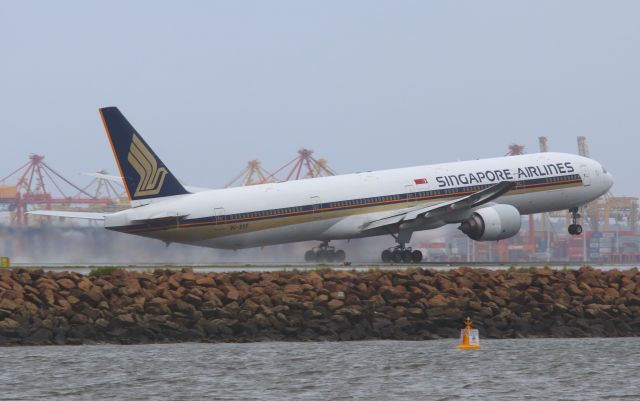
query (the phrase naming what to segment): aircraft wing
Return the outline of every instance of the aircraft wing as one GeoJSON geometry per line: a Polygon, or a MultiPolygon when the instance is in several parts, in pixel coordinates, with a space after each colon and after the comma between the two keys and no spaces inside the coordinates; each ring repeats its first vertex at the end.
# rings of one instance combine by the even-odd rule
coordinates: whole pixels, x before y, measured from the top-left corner
{"type": "Polygon", "coordinates": [[[42,210],[32,211],[26,213],[32,215],[50,216],[54,217],[73,218],[93,220],[104,220],[104,216],[110,213],[88,212],[79,212],[63,211],[42,210]]]}
{"type": "Polygon", "coordinates": [[[460,216],[465,216],[474,208],[487,203],[503,195],[516,185],[516,183],[505,181],[458,199],[425,206],[424,205],[393,211],[386,216],[375,219],[365,223],[360,227],[361,231],[365,231],[377,228],[392,226],[407,222],[411,222],[421,220],[420,223],[428,225],[435,221],[456,222],[460,221],[460,216]]]}

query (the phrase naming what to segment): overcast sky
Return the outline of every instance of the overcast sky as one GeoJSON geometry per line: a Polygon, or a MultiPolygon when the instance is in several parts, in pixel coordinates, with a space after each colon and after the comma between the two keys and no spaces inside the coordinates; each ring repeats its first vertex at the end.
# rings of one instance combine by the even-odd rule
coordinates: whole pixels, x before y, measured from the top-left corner
{"type": "Polygon", "coordinates": [[[576,135],[587,136],[592,157],[603,163],[615,176],[614,194],[639,196],[637,158],[640,146],[640,2],[636,1],[286,1],[171,1],[82,1],[0,1],[0,132],[2,136],[0,178],[25,162],[29,153],[44,154],[49,163],[78,183],[89,181],[79,173],[101,169],[117,170],[97,109],[103,106],[118,106],[166,164],[181,179],[192,185],[220,187],[238,173],[249,159],[258,158],[272,171],[294,157],[300,147],[314,148],[316,156],[327,158],[334,169],[344,173],[504,155],[510,143],[524,144],[526,153],[537,152],[539,135],[547,136],[552,150],[577,153],[576,135]]]}

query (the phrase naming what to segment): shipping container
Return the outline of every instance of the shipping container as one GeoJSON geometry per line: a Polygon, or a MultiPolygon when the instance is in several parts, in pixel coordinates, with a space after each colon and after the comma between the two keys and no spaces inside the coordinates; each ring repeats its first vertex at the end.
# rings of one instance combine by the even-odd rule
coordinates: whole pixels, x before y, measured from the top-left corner
{"type": "Polygon", "coordinates": [[[17,186],[0,186],[0,199],[16,199],[18,191],[17,186]]]}

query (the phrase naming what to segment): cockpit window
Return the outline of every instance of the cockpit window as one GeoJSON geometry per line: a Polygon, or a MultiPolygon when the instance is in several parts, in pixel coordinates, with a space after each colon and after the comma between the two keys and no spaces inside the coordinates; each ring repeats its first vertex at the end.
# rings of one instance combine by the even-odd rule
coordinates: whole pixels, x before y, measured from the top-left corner
{"type": "Polygon", "coordinates": [[[607,174],[607,171],[605,167],[603,166],[602,165],[602,170],[604,174],[607,174]]]}

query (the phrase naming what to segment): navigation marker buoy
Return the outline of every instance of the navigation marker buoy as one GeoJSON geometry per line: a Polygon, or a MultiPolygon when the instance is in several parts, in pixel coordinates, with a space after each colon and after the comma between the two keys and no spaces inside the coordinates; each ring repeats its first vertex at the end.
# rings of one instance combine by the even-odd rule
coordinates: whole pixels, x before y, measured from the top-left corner
{"type": "Polygon", "coordinates": [[[479,331],[472,328],[472,322],[468,316],[465,321],[465,328],[461,329],[460,342],[456,349],[471,350],[476,349],[480,349],[479,338],[479,331]]]}

